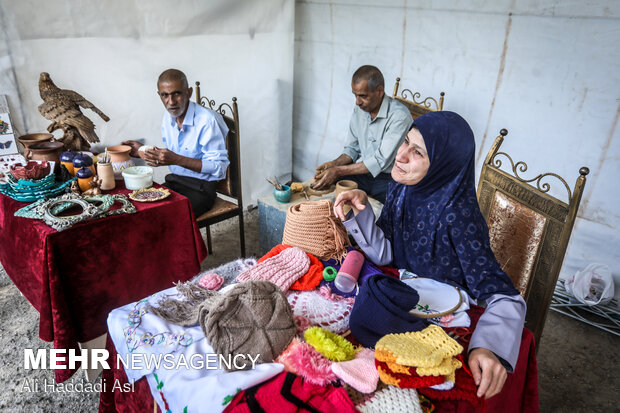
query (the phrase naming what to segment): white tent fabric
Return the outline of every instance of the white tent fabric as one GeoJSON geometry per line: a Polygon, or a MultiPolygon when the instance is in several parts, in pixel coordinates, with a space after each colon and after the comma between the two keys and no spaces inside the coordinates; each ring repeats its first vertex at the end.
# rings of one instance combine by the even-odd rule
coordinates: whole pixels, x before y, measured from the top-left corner
{"type": "MultiPolygon", "coordinates": [[[[220,103],[238,97],[240,115],[243,186],[247,205],[268,189],[267,176],[289,177],[292,170],[292,107],[294,2],[290,0],[271,0],[256,2],[237,0],[222,0],[206,2],[126,1],[84,2],[76,0],[1,2],[3,40],[0,44],[0,93],[7,95],[15,129],[22,133],[43,131],[49,123],[38,112],[37,107],[41,102],[38,92],[38,75],[45,70],[59,87],[77,91],[90,100],[112,119],[106,123],[91,111],[84,111],[95,123],[102,147],[117,144],[126,139],[143,139],[146,143],[161,146],[160,125],[164,109],[156,93],[156,77],[165,69],[172,67],[185,71],[191,86],[197,80],[201,82],[201,93],[220,103]]],[[[154,179],[161,182],[166,168],[158,168],[154,179]]]]}
{"type": "MultiPolygon", "coordinates": [[[[502,147],[515,161],[524,160],[530,168],[522,176],[528,179],[545,172],[557,172],[573,187],[583,165],[590,168],[586,189],[561,276],[571,275],[591,262],[607,263],[620,282],[620,193],[617,182],[620,171],[620,56],[616,48],[620,41],[620,3],[610,0],[575,3],[554,0],[475,2],[456,0],[433,2],[398,0],[379,2],[370,0],[361,2],[342,1],[337,3],[307,0],[296,4],[294,112],[294,174],[301,179],[309,178],[318,164],[333,159],[341,153],[354,103],[350,85],[353,72],[364,63],[380,67],[384,75],[387,93],[392,94],[396,77],[401,77],[401,86],[438,99],[440,91],[446,92],[444,109],[457,112],[468,120],[476,137],[478,171],[500,128],[507,128],[509,133],[502,147]]],[[[560,182],[549,179],[554,195],[566,200],[566,191],[560,182]]]]}

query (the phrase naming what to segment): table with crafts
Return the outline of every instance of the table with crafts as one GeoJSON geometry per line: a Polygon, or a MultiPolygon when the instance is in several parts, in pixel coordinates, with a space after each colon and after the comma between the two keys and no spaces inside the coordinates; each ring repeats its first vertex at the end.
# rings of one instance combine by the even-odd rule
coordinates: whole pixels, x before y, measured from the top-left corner
{"type": "MultiPolygon", "coordinates": [[[[516,369],[509,376],[501,393],[486,402],[476,397],[473,379],[466,365],[469,339],[483,310],[463,300],[458,289],[429,279],[409,278],[411,274],[388,267],[377,267],[366,259],[359,270],[358,289],[345,294],[323,276],[324,269],[331,266],[337,271],[346,263],[336,258],[322,260],[299,248],[279,244],[261,258],[240,259],[203,272],[184,285],[167,289],[114,310],[108,318],[108,341],[106,347],[112,356],[112,369],[103,371],[102,381],[106,383],[135,383],[130,393],[107,386],[101,395],[99,412],[137,412],[150,410],[155,402],[162,412],[203,411],[294,411],[387,412],[397,411],[424,412],[432,404],[438,412],[475,412],[483,410],[509,412],[536,411],[538,407],[538,387],[535,348],[532,332],[524,330],[516,369]],[[431,324],[426,328],[455,340],[455,357],[464,367],[456,369],[454,389],[421,388],[420,379],[390,370],[371,345],[362,347],[362,336],[353,337],[353,316],[358,311],[356,326],[367,324],[358,317],[368,303],[368,295],[362,302],[362,289],[380,294],[381,280],[399,284],[398,279],[420,293],[416,314],[439,314],[433,308],[443,305],[432,298],[437,288],[451,290],[450,315],[433,319],[446,325],[443,329],[431,324]],[[215,365],[210,367],[190,366],[193,356],[198,363],[206,356],[248,352],[252,351],[279,355],[244,371],[215,365]],[[163,361],[158,365],[141,363],[133,367],[115,362],[117,356],[126,361],[131,356],[163,361]],[[468,327],[447,327],[456,319],[467,322],[468,327]],[[298,263],[304,253],[310,258],[305,266],[298,263]],[[199,314],[197,323],[191,314],[190,308],[199,314]],[[320,336],[333,344],[321,344],[320,336]],[[282,331],[288,331],[286,340],[282,341],[282,331]],[[275,267],[281,268],[276,273],[269,271],[275,267]]],[[[388,313],[383,311],[364,312],[369,329],[376,329],[382,335],[392,327],[388,313]]],[[[428,385],[445,381],[443,376],[422,379],[428,385]]]]}
{"type": "MultiPolygon", "coordinates": [[[[53,343],[55,349],[78,349],[78,343],[85,343],[106,333],[106,319],[110,310],[171,286],[173,282],[187,280],[199,272],[200,265],[206,256],[206,249],[193,215],[188,199],[171,190],[171,195],[161,201],[149,203],[134,202],[137,212],[129,214],[125,213],[83,221],[59,232],[40,220],[14,216],[16,211],[28,205],[0,194],[0,260],[10,279],[40,314],[39,338],[53,343]]],[[[55,370],[57,382],[61,382],[71,377],[75,370],[55,370]]],[[[116,180],[116,189],[105,194],[129,194],[122,181],[116,180]]],[[[118,209],[120,205],[116,204],[110,209],[118,209]]]]}

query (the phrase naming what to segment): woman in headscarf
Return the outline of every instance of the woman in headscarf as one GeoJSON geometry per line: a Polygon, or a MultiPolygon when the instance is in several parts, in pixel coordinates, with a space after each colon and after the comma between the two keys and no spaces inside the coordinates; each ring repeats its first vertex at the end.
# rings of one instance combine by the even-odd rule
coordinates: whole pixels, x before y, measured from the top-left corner
{"type": "Polygon", "coordinates": [[[366,208],[368,197],[363,191],[357,190],[341,193],[335,203],[335,211],[370,260],[379,265],[390,265],[430,278],[453,285],[465,291],[474,301],[487,306],[470,341],[468,362],[478,388],[477,396],[488,398],[500,392],[507,377],[507,371],[513,371],[517,361],[526,308],[525,303],[507,275],[502,271],[490,247],[488,228],[479,208],[476,196],[474,170],[475,144],[472,130],[462,117],[452,112],[431,112],[420,117],[415,121],[404,142],[399,148],[391,174],[393,179],[388,188],[387,199],[376,225],[372,208],[366,208]],[[354,209],[345,217],[342,207],[350,204],[354,209]]]}

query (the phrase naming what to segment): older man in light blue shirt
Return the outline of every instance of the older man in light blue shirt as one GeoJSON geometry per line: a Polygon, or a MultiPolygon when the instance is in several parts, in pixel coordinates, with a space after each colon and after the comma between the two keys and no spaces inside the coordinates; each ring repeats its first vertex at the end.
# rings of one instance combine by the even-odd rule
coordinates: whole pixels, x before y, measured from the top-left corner
{"type": "Polygon", "coordinates": [[[357,181],[358,187],[379,201],[384,202],[397,149],[402,143],[413,121],[410,111],[402,104],[384,93],[384,79],[379,69],[373,66],[362,66],[354,74],[352,80],[352,91],[356,98],[356,106],[350,121],[348,134],[342,154],[337,158],[317,167],[313,188],[318,189],[326,188],[336,181],[342,179],[357,181]]]}
{"type": "Polygon", "coordinates": [[[165,177],[165,186],[188,197],[195,215],[199,216],[211,208],[216,198],[215,188],[216,182],[225,178],[227,168],[229,164],[225,142],[228,128],[221,116],[215,112],[189,101],[192,91],[183,72],[173,69],[163,71],[158,80],[158,93],[167,111],[164,115],[161,127],[162,140],[167,148],[153,148],[141,151],[141,144],[135,141],[122,142],[132,147],[131,155],[143,157],[150,166],[169,166],[171,173],[165,177]]]}

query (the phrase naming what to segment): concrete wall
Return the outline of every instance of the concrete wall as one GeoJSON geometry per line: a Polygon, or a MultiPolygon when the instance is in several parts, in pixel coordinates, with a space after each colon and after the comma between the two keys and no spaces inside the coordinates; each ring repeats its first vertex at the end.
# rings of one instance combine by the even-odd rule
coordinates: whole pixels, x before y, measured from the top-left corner
{"type": "MultiPolygon", "coordinates": [[[[270,188],[264,178],[271,175],[290,176],[291,170],[294,2],[290,0],[270,0],[258,2],[227,0],[200,2],[182,0],[174,3],[158,0],[148,2],[116,0],[101,2],[85,2],[77,0],[22,0],[18,1],[0,0],[2,28],[0,43],[0,93],[8,95],[12,119],[19,133],[43,131],[49,123],[39,114],[37,107],[41,102],[38,91],[39,72],[47,71],[59,87],[77,91],[90,100],[112,119],[107,124],[91,111],[84,111],[94,122],[103,147],[120,143],[123,139],[140,138],[153,145],[161,145],[160,126],[164,108],[155,92],[157,75],[171,66],[185,71],[190,83],[201,81],[202,94],[219,103],[238,97],[240,116],[244,194],[248,204],[270,188]]],[[[157,168],[155,179],[160,181],[168,168],[157,168]]]]}
{"type": "MultiPolygon", "coordinates": [[[[531,178],[542,172],[555,171],[574,186],[580,166],[588,166],[591,171],[563,271],[564,275],[591,262],[608,263],[616,275],[620,274],[620,193],[617,182],[620,171],[620,132],[617,125],[620,112],[620,56],[617,48],[620,43],[620,3],[612,0],[564,2],[558,0],[440,1],[297,1],[295,14],[295,65],[293,141],[295,175],[300,179],[310,178],[316,165],[340,155],[354,102],[350,86],[351,75],[361,64],[374,64],[383,71],[390,94],[396,77],[400,77],[402,86],[437,98],[442,90],[446,93],[444,109],[458,112],[468,120],[476,136],[478,170],[500,128],[508,128],[509,134],[503,147],[516,160],[525,160],[530,167],[522,176],[531,178]]],[[[549,179],[554,196],[567,196],[562,185],[549,179]]]]}

